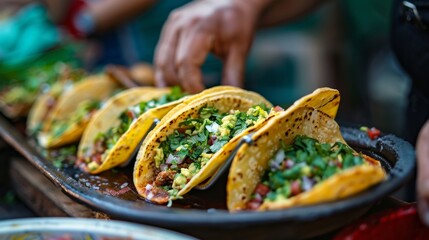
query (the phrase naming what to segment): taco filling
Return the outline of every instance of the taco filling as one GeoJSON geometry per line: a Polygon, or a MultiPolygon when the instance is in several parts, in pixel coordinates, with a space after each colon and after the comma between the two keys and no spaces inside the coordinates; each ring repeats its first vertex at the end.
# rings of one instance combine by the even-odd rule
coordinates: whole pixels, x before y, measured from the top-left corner
{"type": "Polygon", "coordinates": [[[98,168],[106,158],[112,148],[113,148],[120,138],[140,116],[149,110],[163,105],[178,100],[186,95],[178,88],[172,88],[171,93],[162,96],[148,101],[144,101],[129,107],[119,115],[120,124],[114,127],[110,128],[105,132],[100,132],[95,138],[91,148],[86,149],[84,156],[77,161],[76,165],[86,171],[92,171],[98,168]]]}
{"type": "Polygon", "coordinates": [[[263,176],[262,180],[255,189],[250,200],[247,204],[247,208],[251,210],[256,210],[265,202],[274,202],[283,199],[290,198],[299,194],[310,190],[316,185],[322,182],[331,176],[346,169],[359,165],[365,164],[364,157],[356,154],[350,147],[343,143],[337,142],[333,144],[325,143],[321,143],[317,140],[306,136],[297,136],[292,144],[287,146],[281,142],[281,147],[269,162],[268,167],[263,176]]]}
{"type": "Polygon", "coordinates": [[[180,124],[180,128],[175,130],[172,134],[168,135],[164,141],[160,143],[160,147],[154,150],[157,152],[154,158],[156,168],[154,181],[148,184],[145,188],[147,199],[160,203],[165,203],[179,192],[190,180],[194,176],[204,167],[214,154],[222,148],[226,143],[246,129],[262,121],[268,117],[270,110],[264,105],[257,105],[252,107],[246,112],[242,112],[235,110],[225,113],[221,113],[216,108],[207,106],[200,108],[198,118],[188,118],[180,124]]]}
{"type": "Polygon", "coordinates": [[[75,124],[79,125],[88,121],[91,117],[101,106],[101,102],[97,100],[88,100],[90,101],[85,101],[79,104],[76,110],[73,114],[69,119],[57,120],[53,121],[51,129],[52,137],[55,138],[61,137],[70,127],[71,126],[75,124]]]}

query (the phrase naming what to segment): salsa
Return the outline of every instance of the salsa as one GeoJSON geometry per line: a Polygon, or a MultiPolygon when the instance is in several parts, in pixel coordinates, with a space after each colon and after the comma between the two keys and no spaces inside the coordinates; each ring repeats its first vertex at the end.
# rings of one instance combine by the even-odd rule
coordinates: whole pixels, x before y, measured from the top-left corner
{"type": "Polygon", "coordinates": [[[171,196],[175,196],[190,180],[194,176],[204,167],[214,154],[218,151],[228,142],[246,129],[266,119],[270,111],[265,105],[256,105],[243,112],[236,110],[224,113],[220,113],[218,109],[208,106],[202,107],[199,111],[199,116],[195,118],[188,118],[180,124],[178,129],[175,129],[173,133],[167,136],[166,140],[160,143],[159,147],[155,149],[156,153],[154,158],[156,167],[155,180],[146,186],[147,198],[156,202],[163,203],[168,202],[171,196]]]}
{"type": "Polygon", "coordinates": [[[256,187],[250,200],[247,205],[247,208],[253,210],[258,208],[264,201],[274,201],[289,198],[310,190],[316,185],[333,175],[344,170],[364,163],[364,159],[361,155],[356,155],[352,149],[344,143],[338,142],[333,144],[325,143],[321,143],[317,140],[306,136],[297,136],[291,145],[286,145],[282,142],[278,151],[268,163],[268,168],[263,175],[261,183],[256,187]]]}
{"type": "Polygon", "coordinates": [[[120,124],[110,128],[105,132],[100,132],[95,138],[92,146],[85,151],[84,158],[79,159],[78,163],[76,164],[83,168],[88,168],[85,170],[94,170],[98,168],[118,140],[141,115],[149,110],[179,99],[186,95],[177,87],[173,87],[170,93],[162,95],[161,97],[141,102],[135,105],[129,107],[119,115],[120,124]]]}

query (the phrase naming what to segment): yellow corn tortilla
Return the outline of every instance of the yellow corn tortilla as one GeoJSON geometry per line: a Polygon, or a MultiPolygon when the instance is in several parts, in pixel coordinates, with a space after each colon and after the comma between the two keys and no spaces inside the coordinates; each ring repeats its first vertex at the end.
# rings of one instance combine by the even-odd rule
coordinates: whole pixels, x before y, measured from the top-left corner
{"type": "Polygon", "coordinates": [[[46,123],[47,125],[47,119],[57,103],[58,98],[64,93],[68,91],[76,84],[83,79],[82,71],[78,69],[71,69],[70,66],[64,65],[64,69],[60,75],[53,84],[49,85],[49,91],[44,91],[39,95],[34,103],[31,108],[27,120],[27,125],[26,129],[28,135],[34,135],[43,128],[46,123]],[[47,105],[53,104],[53,105],[49,106],[47,105]]]}
{"type": "MultiPolygon", "coordinates": [[[[85,151],[93,145],[95,139],[99,133],[106,132],[111,128],[120,124],[119,115],[129,107],[144,101],[148,101],[159,98],[164,95],[169,93],[170,89],[166,88],[142,87],[138,87],[127,90],[120,93],[108,100],[103,107],[94,115],[84,133],[78,149],[78,158],[85,157],[85,151]]],[[[161,119],[167,112],[180,103],[183,100],[177,100],[156,108],[151,109],[139,116],[136,121],[132,123],[127,131],[120,137],[115,145],[107,155],[103,156],[102,163],[98,168],[89,171],[92,174],[96,174],[122,164],[126,163],[130,156],[137,147],[141,140],[149,130],[152,124],[155,119],[161,119]]]]}
{"type": "MultiPolygon", "coordinates": [[[[279,149],[279,143],[282,141],[287,145],[291,144],[296,136],[303,135],[316,139],[322,143],[328,143],[333,144],[337,142],[345,143],[338,125],[329,115],[315,109],[307,107],[293,107],[282,112],[272,119],[252,136],[254,143],[251,145],[244,144],[239,150],[233,161],[228,177],[227,190],[227,206],[230,211],[244,210],[255,188],[260,182],[265,170],[268,168],[268,162],[279,149]]],[[[335,200],[353,195],[381,181],[385,178],[385,174],[380,165],[368,164],[356,166],[334,175],[322,182],[316,185],[313,189],[290,198],[274,202],[265,202],[260,206],[259,210],[278,209],[301,205],[306,205],[335,200]]]]}
{"type": "MultiPolygon", "coordinates": [[[[264,98],[256,93],[232,87],[218,87],[209,89],[186,100],[171,110],[147,137],[144,141],[139,151],[135,165],[133,177],[134,183],[139,194],[146,198],[145,189],[146,185],[155,179],[155,163],[154,158],[156,153],[155,149],[159,147],[161,141],[165,140],[168,135],[174,132],[175,129],[179,128],[179,124],[189,117],[194,117],[198,115],[199,109],[206,106],[215,107],[221,112],[227,112],[233,109],[235,110],[246,111],[254,105],[263,103],[269,107],[272,105],[264,98]]],[[[212,176],[226,159],[235,147],[242,136],[254,131],[260,126],[260,124],[248,128],[222,147],[218,152],[213,155],[207,163],[179,192],[177,196],[183,195],[202,182],[212,176]]]]}
{"type": "Polygon", "coordinates": [[[84,120],[80,122],[71,124],[66,131],[59,137],[54,137],[51,132],[52,124],[56,121],[63,121],[68,119],[73,116],[77,107],[83,102],[96,100],[98,101],[102,101],[110,97],[115,90],[119,89],[119,85],[114,81],[105,75],[94,75],[82,79],[79,83],[74,84],[72,88],[62,94],[59,98],[57,103],[48,116],[42,130],[38,135],[39,144],[43,147],[48,148],[56,148],[79,140],[89,120],[84,120]]]}
{"type": "Polygon", "coordinates": [[[38,125],[43,125],[43,120],[47,117],[47,113],[48,115],[50,110],[47,107],[48,102],[52,100],[54,98],[50,93],[46,93],[39,96],[38,97],[30,110],[27,121],[27,127],[26,125],[27,134],[31,135],[36,132],[35,131],[37,128],[42,127],[38,125]]]}

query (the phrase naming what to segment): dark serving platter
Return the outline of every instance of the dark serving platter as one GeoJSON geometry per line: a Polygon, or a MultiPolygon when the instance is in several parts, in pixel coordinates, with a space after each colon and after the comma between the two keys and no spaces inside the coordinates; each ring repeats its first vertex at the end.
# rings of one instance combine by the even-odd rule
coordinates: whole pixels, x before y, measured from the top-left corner
{"type": "Polygon", "coordinates": [[[201,238],[225,238],[278,239],[288,238],[295,239],[314,237],[342,227],[364,214],[375,203],[398,189],[410,179],[415,167],[415,157],[413,147],[408,143],[392,135],[383,135],[375,140],[370,140],[365,133],[355,128],[342,127],[342,134],[350,146],[380,161],[388,174],[388,180],[355,196],[343,200],[310,206],[292,208],[278,211],[229,213],[225,208],[225,180],[220,179],[212,188],[204,191],[193,190],[186,197],[169,208],[148,203],[139,197],[134,188],[132,181],[132,166],[117,168],[95,176],[88,175],[70,166],[59,169],[48,159],[42,156],[40,152],[31,139],[25,137],[4,118],[0,116],[0,135],[38,169],[51,181],[69,196],[93,209],[107,214],[113,218],[158,226],[171,229],[201,238]]]}

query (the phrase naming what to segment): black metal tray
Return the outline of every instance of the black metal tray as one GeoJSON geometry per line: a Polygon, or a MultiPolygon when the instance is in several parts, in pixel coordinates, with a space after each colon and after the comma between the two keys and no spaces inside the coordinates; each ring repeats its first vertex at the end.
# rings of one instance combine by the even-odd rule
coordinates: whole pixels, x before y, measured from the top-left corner
{"type": "Polygon", "coordinates": [[[296,239],[313,237],[334,230],[347,224],[364,214],[374,203],[387,196],[399,188],[411,178],[415,167],[415,157],[413,147],[408,143],[392,135],[384,135],[373,141],[368,138],[366,134],[355,128],[342,127],[342,132],[345,139],[352,147],[380,161],[388,173],[388,179],[384,182],[353,197],[338,201],[305,207],[299,207],[278,211],[229,213],[225,208],[225,182],[220,181],[211,189],[204,191],[191,191],[185,199],[176,203],[171,208],[151,204],[138,197],[132,182],[132,166],[111,170],[96,176],[91,176],[71,167],[60,169],[56,168],[50,161],[42,156],[30,139],[25,137],[1,115],[0,120],[0,135],[67,195],[95,210],[103,212],[117,219],[130,221],[158,226],[175,230],[201,238],[226,239],[242,238],[259,239],[283,239],[287,238],[296,239]]]}

